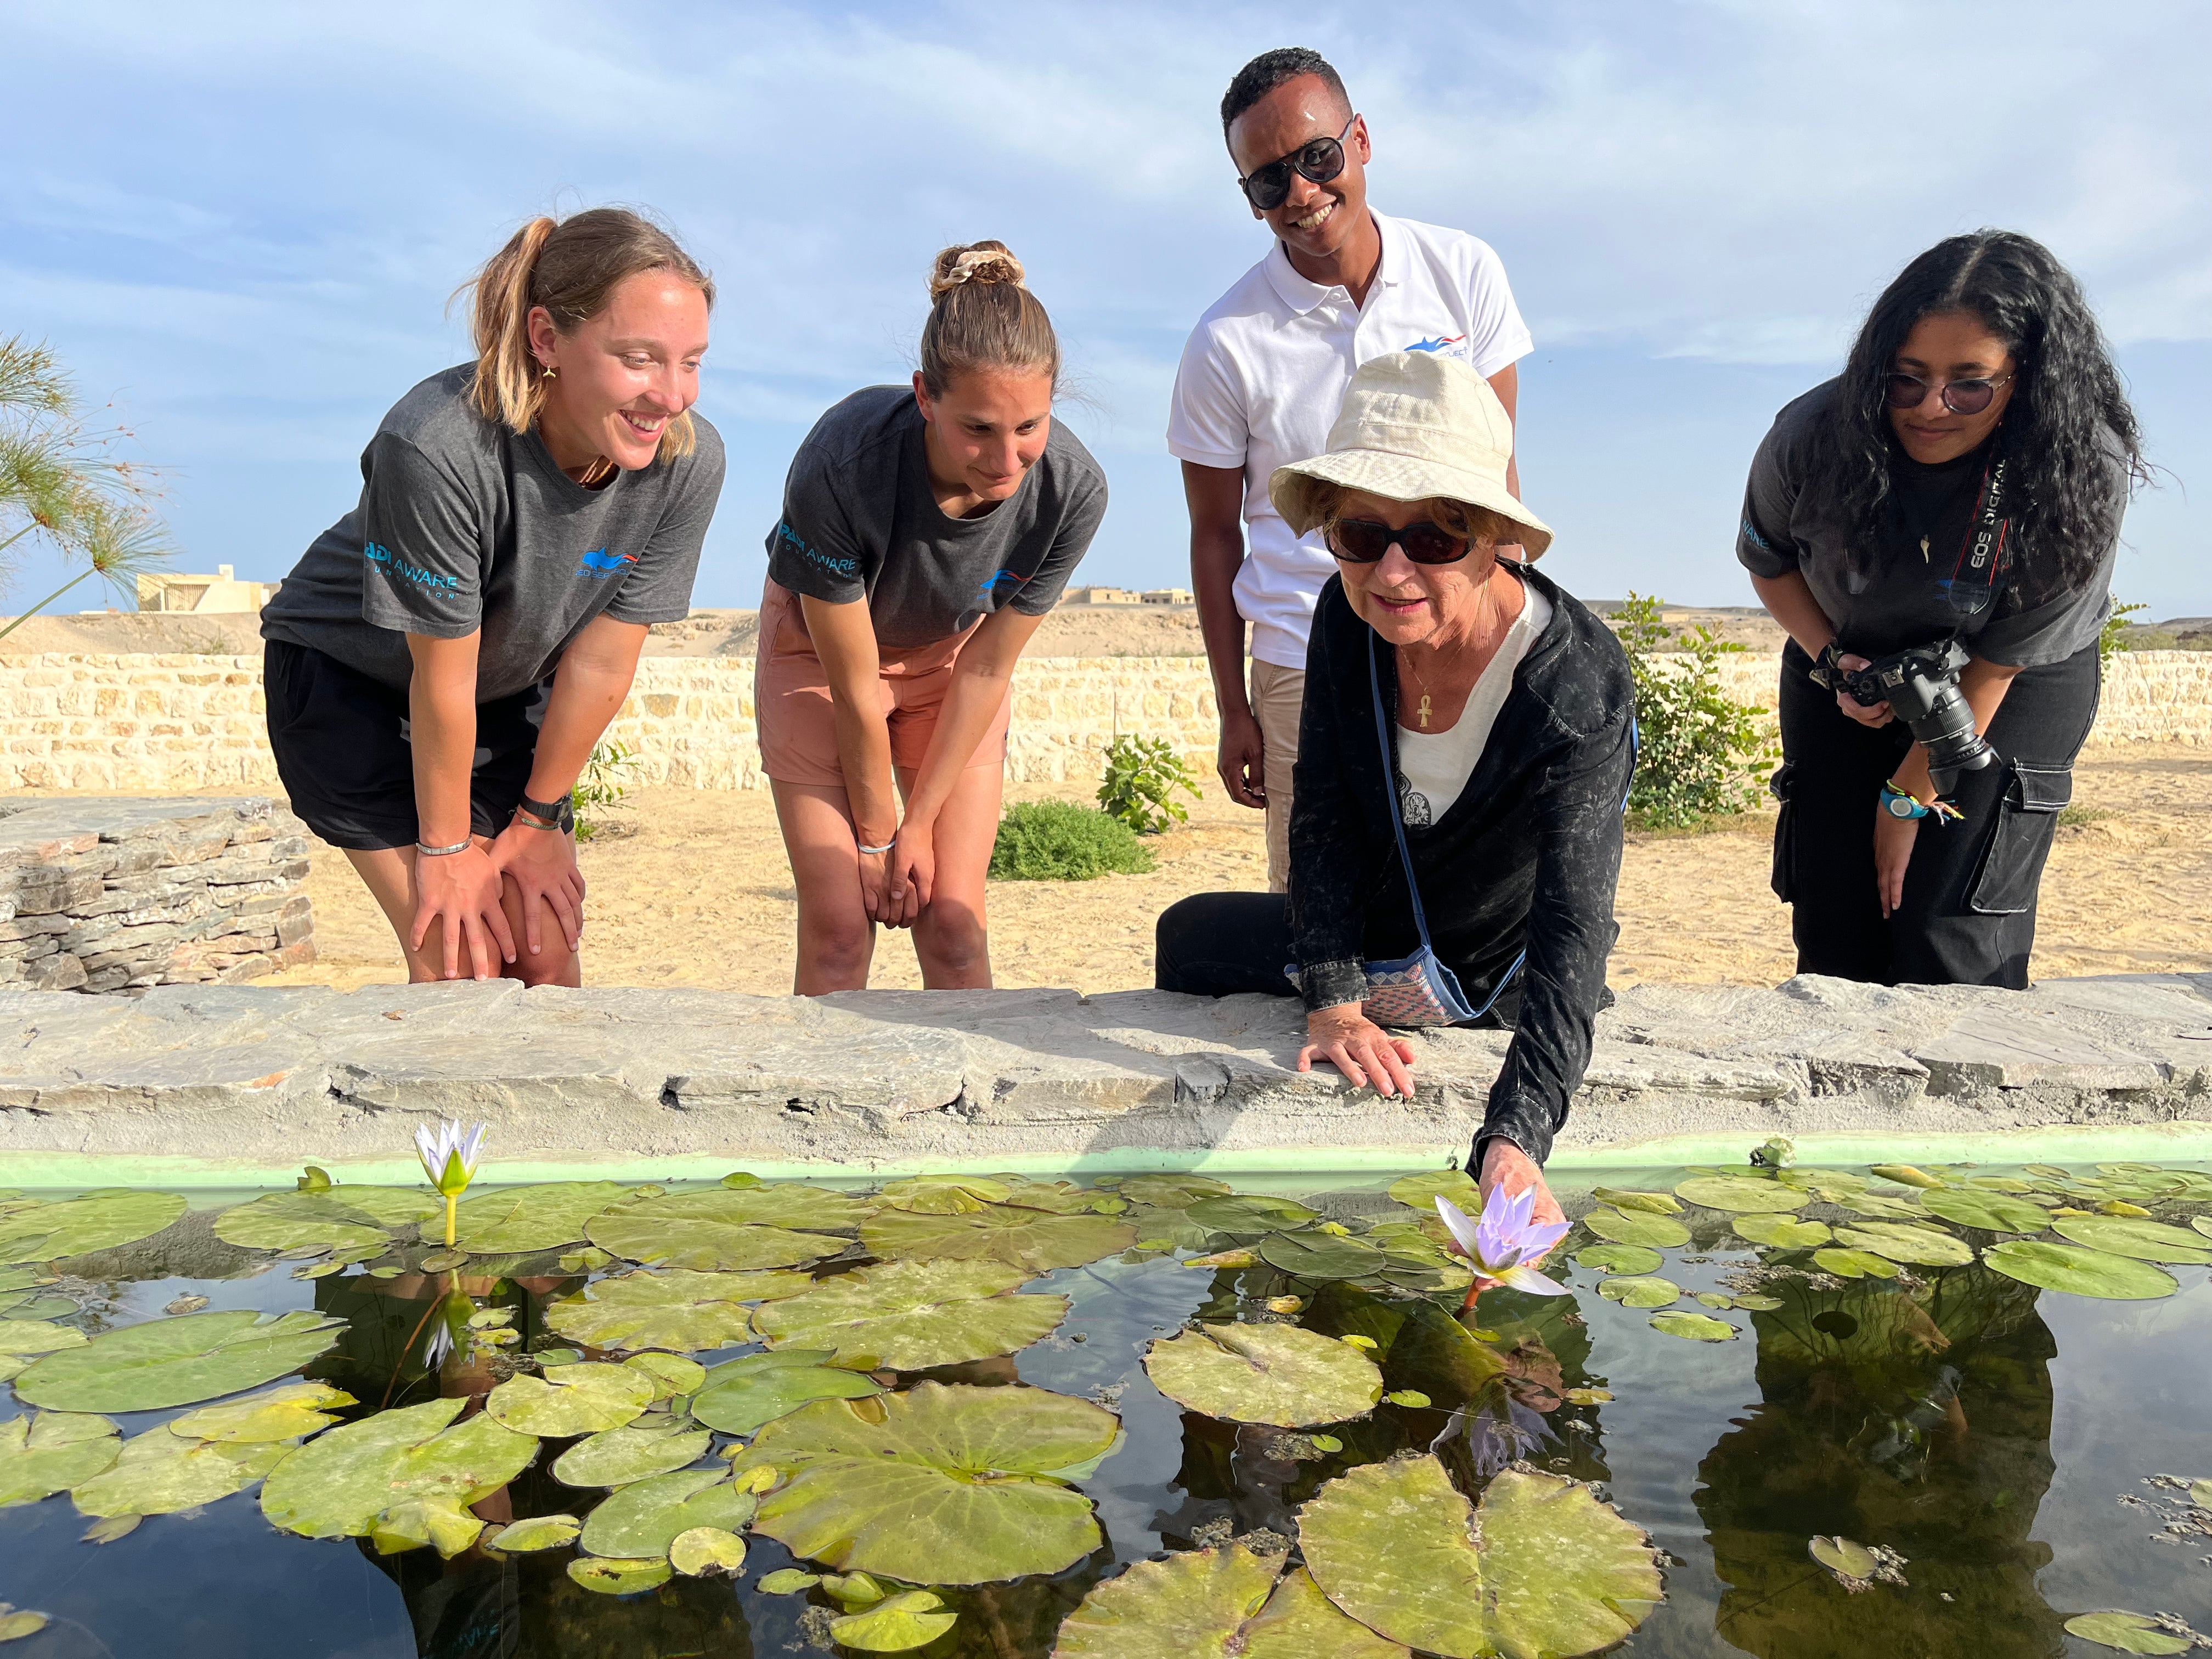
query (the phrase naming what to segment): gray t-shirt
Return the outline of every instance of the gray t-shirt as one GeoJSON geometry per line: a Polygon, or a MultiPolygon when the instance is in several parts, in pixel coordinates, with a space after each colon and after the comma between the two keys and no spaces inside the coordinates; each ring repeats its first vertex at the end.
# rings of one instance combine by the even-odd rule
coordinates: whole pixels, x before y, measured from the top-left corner
{"type": "Polygon", "coordinates": [[[1738,561],[1756,575],[1771,578],[1800,569],[1846,651],[1875,659],[1959,635],[1976,657],[2008,666],[2027,667],[2063,661],[2096,640],[2106,613],[2120,526],[2113,523],[2094,576],[2081,587],[2060,588],[2050,574],[2054,562],[2019,541],[2016,520],[2005,568],[1991,590],[1963,585],[1946,589],[1973,521],[1990,454],[1988,445],[1948,464],[1924,465],[1892,450],[1893,501],[1881,544],[1855,570],[1850,556],[1849,533],[1838,508],[1809,484],[1818,447],[1832,442],[1840,381],[1831,380],[1784,407],[1757,453],[1751,470],[1736,546],[1738,561]]]}
{"type": "Polygon", "coordinates": [[[1055,418],[1044,452],[1012,496],[980,518],[951,519],[939,507],[928,476],[922,418],[910,387],[887,385],[858,391],[828,410],[801,444],[788,471],[781,519],[766,538],[771,579],[791,592],[840,603],[866,598],[878,644],[898,652],[942,642],[1003,606],[1039,617],[1054,607],[1103,518],[1108,494],[1103,471],[1079,440],[1055,418]]]}
{"type": "Polygon", "coordinates": [[[477,681],[479,702],[509,696],[544,680],[582,627],[601,614],[633,624],[678,620],[686,616],[702,543],[724,480],[724,447],[714,428],[695,413],[696,450],[587,489],[563,474],[534,432],[519,434],[479,414],[469,398],[474,365],[456,366],[416,386],[388,413],[361,458],[364,488],[358,505],[314,542],[262,612],[263,636],[315,648],[395,689],[406,689],[413,672],[406,634],[457,639],[482,629],[477,681]]]}

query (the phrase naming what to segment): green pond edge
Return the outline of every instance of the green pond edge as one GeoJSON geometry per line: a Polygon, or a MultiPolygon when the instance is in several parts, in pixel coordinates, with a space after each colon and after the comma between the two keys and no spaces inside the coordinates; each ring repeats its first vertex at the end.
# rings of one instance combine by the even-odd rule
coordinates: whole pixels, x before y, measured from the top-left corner
{"type": "MultiPolygon", "coordinates": [[[[1091,1177],[1153,1172],[1194,1172],[1216,1176],[1298,1182],[1306,1190],[1364,1182],[1457,1161],[1462,1146],[1291,1148],[1116,1148],[1077,1154],[892,1159],[866,1163],[757,1161],[727,1152],[589,1160],[501,1159],[495,1143],[487,1148],[485,1186],[586,1180],[667,1182],[715,1180],[738,1168],[767,1180],[872,1182],[925,1172],[954,1174],[1012,1173],[1091,1177]]],[[[1790,1137],[1801,1164],[1837,1166],[1885,1162],[1999,1164],[2094,1161],[2201,1161],[2212,1157],[2212,1121],[2180,1120],[2155,1124],[2051,1126],[1978,1133],[1894,1132],[1790,1137]]],[[[340,1182],[411,1186],[422,1178],[413,1158],[347,1160],[308,1157],[279,1166],[170,1155],[0,1152],[0,1186],[32,1190],[116,1187],[223,1191],[291,1188],[304,1162],[317,1162],[340,1182]]],[[[1606,1170],[1742,1164],[1759,1139],[1757,1129],[1741,1128],[1627,1143],[1556,1149],[1547,1167],[1553,1177],[1606,1170]]]]}

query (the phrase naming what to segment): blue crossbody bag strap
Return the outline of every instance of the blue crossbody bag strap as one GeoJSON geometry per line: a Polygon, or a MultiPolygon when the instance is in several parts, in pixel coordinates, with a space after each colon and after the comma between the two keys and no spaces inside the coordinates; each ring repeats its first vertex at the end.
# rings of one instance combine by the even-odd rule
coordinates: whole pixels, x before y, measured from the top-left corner
{"type": "Polygon", "coordinates": [[[1391,797],[1390,817],[1406,877],[1420,945],[1425,952],[1431,951],[1431,939],[1403,827],[1403,811],[1398,799],[1395,769],[1384,708],[1381,696],[1374,635],[1370,635],[1368,653],[1372,702],[1386,787],[1391,797]]]}

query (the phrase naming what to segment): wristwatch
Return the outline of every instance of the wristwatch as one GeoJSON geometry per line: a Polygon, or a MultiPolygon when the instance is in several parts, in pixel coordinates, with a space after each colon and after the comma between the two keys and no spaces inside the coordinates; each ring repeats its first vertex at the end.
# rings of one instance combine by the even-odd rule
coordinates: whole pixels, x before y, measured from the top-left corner
{"type": "Polygon", "coordinates": [[[572,793],[564,793],[556,803],[534,800],[525,793],[519,801],[518,811],[542,821],[538,824],[525,827],[554,828],[565,834],[573,831],[575,823],[572,793]]]}
{"type": "Polygon", "coordinates": [[[1843,653],[1838,643],[1833,639],[1823,649],[1809,671],[1808,676],[1813,681],[1828,690],[1840,692],[1845,686],[1844,671],[1841,668],[1840,659],[1843,653]]]}

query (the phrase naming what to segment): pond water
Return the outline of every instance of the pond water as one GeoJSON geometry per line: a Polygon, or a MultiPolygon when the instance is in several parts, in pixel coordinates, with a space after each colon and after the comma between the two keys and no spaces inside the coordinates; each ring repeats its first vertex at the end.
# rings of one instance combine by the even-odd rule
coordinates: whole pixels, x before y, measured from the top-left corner
{"type": "MultiPolygon", "coordinates": [[[[1349,1658],[1535,1642],[1568,1605],[1567,1626],[1639,1655],[1771,1659],[2094,1655],[2114,1650],[2063,1628],[2102,1608],[2212,1626],[2212,1176],[2180,1166],[1612,1171],[1559,1194],[1577,1224],[1546,1265],[1571,1294],[1494,1287],[1466,1308],[1465,1279],[1442,1249],[1434,1193],[1475,1207],[1462,1177],[1242,1183],[1163,1176],[1080,1188],[1010,1178],[787,1189],[477,1187],[460,1207],[459,1251],[445,1253],[442,1204],[343,1187],[266,1200],[197,1194],[174,1221],[113,1193],[0,1194],[0,1600],[47,1622],[2,1648],[11,1659],[789,1655],[906,1641],[927,1659],[1251,1653],[1349,1658]],[[736,1576],[696,1575],[647,1504],[641,1522],[593,1532],[599,1505],[644,1502],[626,1477],[696,1469],[685,1520],[746,1547],[736,1576]],[[444,1481],[404,1485],[432,1465],[339,1457],[337,1438],[383,1413],[430,1408],[412,1439],[483,1431],[444,1481]],[[1431,1468],[1481,1508],[1482,1547],[1391,1529],[1390,1481],[1431,1468]],[[1133,1565],[1206,1552],[1254,1576],[1202,1594],[1194,1576],[1085,1600],[1133,1565]],[[2133,1300],[2041,1289],[1989,1264],[2008,1241],[2039,1237],[2057,1267],[2133,1300]],[[286,1390],[284,1432],[200,1416],[208,1402],[286,1390]],[[510,1522],[564,1515],[586,1523],[581,1541],[530,1550],[510,1522]],[[199,1460],[133,1486],[133,1437],[199,1460]],[[1467,1577],[1552,1605],[1516,1625],[1467,1577]],[[708,1370],[602,1367],[640,1352],[683,1352],[708,1370]],[[1291,1574],[1303,1559],[1330,1600],[1297,1613],[1291,1574]],[[1273,1584],[1283,1623],[1229,1639],[1273,1584]],[[554,1467],[588,1426],[611,1462],[554,1467]],[[635,1563],[633,1580],[572,1573],[594,1555],[635,1563]],[[75,1255],[37,1255],[152,1224],[150,1235],[75,1255]],[[1553,1500],[1548,1522],[1507,1507],[1507,1488],[1553,1500]],[[206,1314],[294,1315],[289,1335],[206,1314]],[[721,1369],[757,1356],[806,1354],[792,1370],[721,1369]],[[180,1334],[166,1346],[118,1334],[142,1326],[180,1334]],[[1620,1599],[1644,1572],[1663,1599],[1620,1599]]],[[[2191,1638],[2151,1631],[2134,1651],[2183,1651],[2191,1638]]]]}

